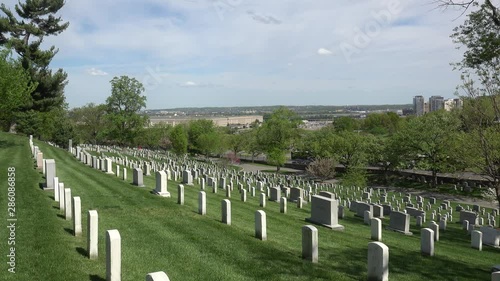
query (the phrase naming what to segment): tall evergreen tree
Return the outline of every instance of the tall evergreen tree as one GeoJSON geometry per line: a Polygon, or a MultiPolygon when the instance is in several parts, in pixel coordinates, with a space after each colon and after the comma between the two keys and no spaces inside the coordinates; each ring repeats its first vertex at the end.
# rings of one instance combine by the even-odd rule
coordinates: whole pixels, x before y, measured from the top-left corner
{"type": "MultiPolygon", "coordinates": [[[[48,112],[55,110],[60,110],[64,108],[64,88],[67,83],[67,75],[61,68],[54,72],[48,67],[53,57],[57,54],[58,50],[54,45],[47,50],[42,50],[41,45],[45,37],[60,34],[70,25],[67,21],[65,24],[61,18],[55,15],[65,4],[64,0],[27,0],[23,3],[19,2],[15,7],[16,17],[12,11],[3,4],[1,4],[0,9],[4,15],[0,17],[0,45],[6,45],[12,47],[20,57],[23,68],[29,72],[32,82],[37,83],[37,87],[32,94],[33,101],[30,107],[25,108],[25,113],[18,118],[23,119],[32,119],[33,116],[39,116],[35,119],[46,119],[47,116],[57,116],[48,112]]],[[[30,120],[18,120],[21,122],[30,120]]]]}

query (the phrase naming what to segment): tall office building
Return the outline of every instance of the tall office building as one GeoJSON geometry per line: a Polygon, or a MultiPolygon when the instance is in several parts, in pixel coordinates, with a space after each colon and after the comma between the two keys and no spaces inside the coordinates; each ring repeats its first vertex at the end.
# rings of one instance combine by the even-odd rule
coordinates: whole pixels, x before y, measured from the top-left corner
{"type": "Polygon", "coordinates": [[[431,96],[429,99],[429,112],[431,112],[439,110],[444,109],[444,98],[441,96],[431,96]]]}
{"type": "Polygon", "coordinates": [[[420,96],[415,96],[413,99],[413,105],[414,113],[418,116],[420,116],[424,114],[425,112],[424,106],[425,102],[424,97],[419,95],[420,96]]]}

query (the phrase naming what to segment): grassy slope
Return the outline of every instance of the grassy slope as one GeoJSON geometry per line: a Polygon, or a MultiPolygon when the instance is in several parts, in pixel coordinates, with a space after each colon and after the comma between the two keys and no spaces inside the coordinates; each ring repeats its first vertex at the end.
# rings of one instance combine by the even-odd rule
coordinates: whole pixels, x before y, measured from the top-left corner
{"type": "MultiPolygon", "coordinates": [[[[105,175],[78,162],[68,152],[39,143],[45,158],[56,158],[57,174],[61,182],[72,189],[72,195],[81,197],[82,201],[84,238],[86,235],[86,211],[95,208],[99,213],[99,259],[93,262],[85,258],[86,241],[83,237],[76,238],[71,235],[71,222],[62,219],[50,192],[43,192],[38,187],[40,176],[33,170],[26,139],[0,135],[0,140],[15,140],[15,146],[0,150],[1,159],[10,159],[1,163],[2,176],[8,165],[19,167],[23,174],[18,176],[19,191],[18,195],[19,221],[25,226],[18,229],[18,273],[15,278],[1,280],[99,280],[105,277],[105,229],[119,229],[122,239],[122,280],[142,280],[147,272],[165,271],[172,280],[365,280],[367,245],[370,241],[370,228],[362,224],[362,219],[353,217],[352,212],[347,212],[347,218],[340,223],[346,226],[345,232],[335,232],[319,226],[319,264],[313,265],[300,259],[301,249],[301,229],[310,209],[299,210],[290,202],[287,214],[279,214],[279,204],[268,202],[266,209],[268,221],[268,241],[263,242],[253,238],[254,228],[254,211],[260,209],[257,197],[248,196],[249,202],[240,202],[238,191],[233,191],[232,206],[232,227],[220,223],[220,201],[225,198],[222,189],[217,195],[207,189],[207,217],[196,214],[198,187],[185,187],[185,206],[176,205],[177,183],[170,181],[168,186],[173,198],[166,199],[149,194],[154,185],[154,177],[145,177],[146,189],[130,185],[131,171],[127,171],[129,179],[127,183],[112,175],[105,175]],[[40,276],[34,279],[27,276],[40,276]]],[[[452,223],[436,245],[436,256],[432,258],[420,256],[420,232],[413,226],[414,236],[409,237],[383,230],[383,242],[390,248],[390,276],[392,280],[456,280],[489,280],[489,267],[498,262],[498,251],[487,247],[481,253],[470,248],[470,239],[460,228],[459,224],[452,223]]],[[[6,206],[5,196],[0,196],[1,206],[6,206]]],[[[1,255],[6,252],[3,241],[0,245],[1,255]]],[[[2,191],[5,187],[6,177],[1,177],[2,191]]],[[[385,218],[384,225],[389,223],[385,218]]]]}

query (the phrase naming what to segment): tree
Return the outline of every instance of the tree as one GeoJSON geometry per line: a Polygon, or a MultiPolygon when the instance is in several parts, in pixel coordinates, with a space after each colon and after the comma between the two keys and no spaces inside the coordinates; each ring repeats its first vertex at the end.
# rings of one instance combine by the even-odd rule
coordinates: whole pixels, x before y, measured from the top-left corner
{"type": "Polygon", "coordinates": [[[20,62],[12,58],[10,50],[4,49],[0,51],[0,102],[0,125],[3,131],[8,131],[15,121],[15,117],[21,108],[28,105],[31,101],[31,94],[37,85],[31,82],[28,72],[22,68],[20,62]]]}
{"type": "Polygon", "coordinates": [[[180,124],[174,126],[169,135],[172,147],[173,152],[177,154],[178,155],[182,155],[187,153],[188,145],[188,134],[186,129],[184,125],[180,124]]]}
{"type": "Polygon", "coordinates": [[[107,108],[106,105],[102,104],[97,105],[93,103],[89,103],[81,107],[73,109],[69,111],[69,118],[73,121],[76,132],[80,142],[84,143],[99,144],[104,142],[106,138],[106,128],[108,127],[108,123],[106,117],[106,112],[107,108]]]}
{"type": "Polygon", "coordinates": [[[335,171],[337,164],[335,160],[331,158],[317,158],[307,166],[306,171],[312,176],[319,178],[321,182],[325,181],[325,180],[334,178],[336,171],[335,171]]]}
{"type": "Polygon", "coordinates": [[[205,134],[210,134],[215,132],[216,128],[214,123],[212,120],[201,119],[197,120],[193,120],[189,122],[188,129],[188,149],[193,152],[198,153],[204,153],[207,145],[202,142],[203,138],[207,137],[200,137],[205,134]]]}
{"type": "Polygon", "coordinates": [[[107,117],[110,122],[109,135],[115,139],[120,145],[129,144],[133,144],[135,139],[141,132],[148,121],[147,117],[139,114],[142,109],[146,107],[146,96],[142,95],[144,88],[142,84],[134,78],[130,78],[127,76],[122,76],[120,77],[115,77],[110,81],[112,88],[111,96],[106,99],[107,117]]]}
{"type": "Polygon", "coordinates": [[[342,116],[335,119],[334,120],[333,125],[335,129],[337,132],[344,131],[351,131],[358,130],[359,128],[359,124],[358,120],[357,120],[352,117],[344,116],[342,116]]]}
{"type": "Polygon", "coordinates": [[[11,46],[21,58],[22,66],[30,75],[32,81],[36,86],[35,90],[31,93],[32,99],[32,103],[25,107],[26,114],[20,114],[17,119],[24,125],[19,128],[26,128],[30,130],[35,130],[39,136],[42,132],[43,128],[39,126],[28,125],[29,122],[36,122],[37,119],[46,119],[42,116],[34,117],[37,113],[44,113],[64,108],[64,88],[67,83],[66,79],[67,75],[61,68],[54,73],[49,68],[49,64],[58,51],[54,46],[45,51],[40,48],[45,37],[53,35],[58,35],[68,27],[69,23],[63,23],[61,18],[54,15],[64,6],[64,0],[47,0],[43,1],[33,0],[26,0],[25,3],[20,3],[15,5],[15,10],[18,16],[17,18],[3,3],[0,8],[4,15],[0,18],[0,45],[6,46],[11,46]]]}
{"type": "Polygon", "coordinates": [[[460,149],[460,141],[463,133],[459,132],[460,124],[459,120],[454,113],[443,111],[436,111],[417,118],[410,119],[396,135],[395,140],[400,146],[398,151],[405,154],[400,157],[404,157],[408,162],[413,161],[416,163],[416,167],[425,170],[430,170],[432,174],[432,186],[437,187],[437,172],[453,172],[463,167],[464,162],[459,153],[460,149]]]}
{"type": "Polygon", "coordinates": [[[464,96],[464,105],[461,117],[463,126],[467,132],[463,146],[463,157],[476,172],[483,174],[495,191],[496,197],[500,207],[500,142],[500,130],[499,126],[500,116],[500,77],[500,8],[498,4],[493,4],[492,0],[478,1],[469,0],[465,1],[458,1],[446,0],[444,4],[453,5],[461,5],[467,9],[472,7],[476,9],[469,14],[467,20],[455,29],[451,37],[460,48],[465,49],[462,61],[455,65],[461,70],[463,83],[459,88],[464,96]]]}
{"type": "Polygon", "coordinates": [[[392,112],[385,113],[375,113],[369,114],[363,122],[362,128],[367,132],[374,134],[381,134],[379,135],[388,134],[393,134],[398,130],[400,121],[400,117],[396,113],[392,112]]]}
{"type": "Polygon", "coordinates": [[[294,141],[299,135],[298,130],[298,126],[301,122],[298,116],[290,110],[284,107],[281,107],[274,111],[264,123],[259,131],[259,135],[258,138],[262,147],[263,147],[266,152],[269,162],[277,167],[277,172],[279,172],[281,166],[283,166],[286,160],[285,154],[293,147],[294,141]]]}

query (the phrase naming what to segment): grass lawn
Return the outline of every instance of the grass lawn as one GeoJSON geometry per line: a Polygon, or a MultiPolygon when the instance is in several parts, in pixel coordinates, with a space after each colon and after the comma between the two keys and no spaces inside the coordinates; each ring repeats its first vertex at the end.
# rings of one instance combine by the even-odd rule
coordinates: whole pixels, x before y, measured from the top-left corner
{"type": "MultiPolygon", "coordinates": [[[[45,157],[55,159],[58,179],[72,190],[72,196],[80,196],[82,201],[83,237],[72,236],[72,223],[62,217],[52,192],[40,190],[39,185],[43,180],[41,174],[34,169],[27,138],[0,133],[0,184],[1,188],[0,207],[7,209],[7,167],[16,167],[18,229],[16,235],[17,274],[9,274],[3,261],[0,280],[104,280],[106,272],[105,263],[105,230],[119,229],[122,240],[122,280],[143,280],[148,272],[165,271],[171,280],[366,280],[367,245],[370,241],[370,228],[350,212],[339,222],[346,227],[345,232],[336,232],[319,226],[319,264],[312,264],[301,259],[301,227],[307,223],[303,220],[309,216],[310,206],[300,209],[289,203],[287,215],[279,213],[279,203],[268,202],[266,206],[268,241],[254,239],[254,212],[260,209],[258,197],[248,195],[248,203],[240,202],[238,190],[232,191],[232,226],[221,224],[221,200],[226,198],[223,189],[216,194],[207,188],[207,216],[197,215],[198,186],[185,187],[185,206],[177,205],[177,182],[168,181],[168,189],[173,198],[162,198],[151,194],[155,181],[153,176],[144,176],[145,189],[131,185],[132,171],[128,171],[128,181],[123,181],[114,175],[108,175],[82,164],[67,151],[37,141],[45,157]],[[88,260],[86,256],[87,210],[97,210],[99,214],[99,260],[88,260]]],[[[441,241],[436,242],[436,257],[424,257],[420,255],[420,232],[412,218],[412,236],[406,236],[383,229],[383,241],[389,248],[390,280],[490,280],[490,266],[499,263],[499,251],[486,246],[482,252],[470,248],[470,238],[457,223],[449,223],[447,230],[441,233],[441,241]]],[[[6,262],[7,240],[0,243],[0,252],[6,262]]],[[[0,237],[7,237],[7,227],[1,227],[0,237]]],[[[1,219],[6,224],[6,212],[2,211],[1,219]]],[[[388,225],[388,219],[383,219],[384,227],[388,225]]],[[[458,220],[458,214],[454,213],[454,220],[458,220]]]]}

